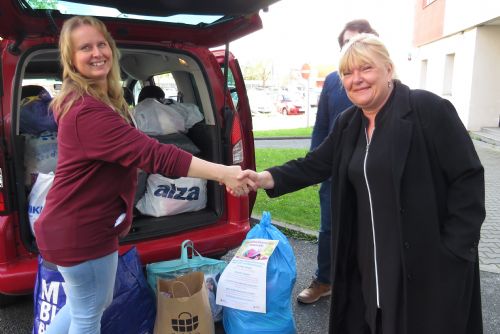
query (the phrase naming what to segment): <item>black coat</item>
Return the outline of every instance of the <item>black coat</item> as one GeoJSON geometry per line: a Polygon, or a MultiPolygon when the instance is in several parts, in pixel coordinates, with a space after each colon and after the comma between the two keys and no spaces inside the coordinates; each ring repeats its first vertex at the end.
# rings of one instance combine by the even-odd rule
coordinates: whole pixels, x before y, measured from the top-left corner
{"type": "MultiPolygon", "coordinates": [[[[413,90],[396,81],[394,98],[388,113],[392,141],[386,144],[391,146],[393,171],[399,221],[399,230],[403,272],[403,307],[405,334],[481,334],[482,330],[478,252],[477,248],[480,236],[480,228],[485,217],[484,200],[484,171],[471,140],[451,103],[427,91],[413,90]]],[[[363,320],[357,314],[363,306],[355,258],[352,254],[353,246],[353,229],[356,217],[356,196],[347,176],[347,170],[361,127],[361,110],[353,106],[341,115],[329,137],[315,150],[309,153],[303,158],[291,161],[281,166],[269,169],[275,181],[275,188],[267,191],[270,197],[279,196],[325,180],[332,176],[332,218],[334,222],[332,232],[332,249],[334,256],[332,269],[333,287],[330,320],[330,334],[359,333],[356,329],[363,320]]]]}

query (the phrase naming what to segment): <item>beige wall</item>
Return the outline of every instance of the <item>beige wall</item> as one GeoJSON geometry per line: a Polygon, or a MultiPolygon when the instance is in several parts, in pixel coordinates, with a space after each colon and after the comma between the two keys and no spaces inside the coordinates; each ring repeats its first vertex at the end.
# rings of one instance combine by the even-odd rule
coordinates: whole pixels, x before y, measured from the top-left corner
{"type": "Polygon", "coordinates": [[[415,0],[415,12],[414,27],[413,46],[419,46],[431,42],[442,37],[443,35],[443,26],[446,2],[453,1],[456,0],[437,0],[425,6],[425,0],[415,0]]]}
{"type": "Polygon", "coordinates": [[[415,87],[431,91],[451,101],[454,105],[461,119],[468,130],[476,131],[483,127],[494,127],[498,126],[500,111],[500,85],[496,84],[500,77],[500,26],[483,26],[470,29],[425,45],[419,48],[415,61],[414,74],[415,87]],[[450,78],[446,73],[446,61],[448,55],[453,55],[454,61],[451,79],[451,90],[449,90],[450,78]],[[426,69],[425,73],[421,73],[426,69]]]}
{"type": "Polygon", "coordinates": [[[500,78],[500,26],[482,26],[477,28],[477,36],[475,46],[475,55],[473,65],[473,70],[471,90],[469,123],[470,127],[475,129],[486,126],[498,126],[500,113],[500,85],[497,83],[500,78]]]}

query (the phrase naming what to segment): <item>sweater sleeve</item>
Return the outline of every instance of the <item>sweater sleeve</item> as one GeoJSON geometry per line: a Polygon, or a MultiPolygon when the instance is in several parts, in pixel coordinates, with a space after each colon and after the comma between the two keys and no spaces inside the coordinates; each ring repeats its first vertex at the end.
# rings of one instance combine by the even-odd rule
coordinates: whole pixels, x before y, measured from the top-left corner
{"type": "Polygon", "coordinates": [[[86,97],[76,117],[75,125],[76,137],[85,155],[90,159],[100,160],[119,164],[126,167],[138,167],[149,173],[157,173],[169,176],[186,176],[192,159],[191,154],[178,148],[174,145],[162,144],[144,134],[129,124],[118,114],[106,105],[90,97],[86,97]]]}

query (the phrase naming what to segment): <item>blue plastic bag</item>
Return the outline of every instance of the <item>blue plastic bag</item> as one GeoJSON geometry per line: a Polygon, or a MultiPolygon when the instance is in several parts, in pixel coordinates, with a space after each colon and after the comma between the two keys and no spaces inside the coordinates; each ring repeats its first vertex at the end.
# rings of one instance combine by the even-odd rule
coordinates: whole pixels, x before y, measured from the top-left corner
{"type": "Polygon", "coordinates": [[[260,239],[279,240],[278,244],[268,261],[266,284],[266,305],[267,313],[259,313],[239,310],[227,307],[223,308],[223,322],[226,334],[256,334],[269,333],[292,334],[296,333],[295,322],[293,317],[293,313],[291,301],[291,295],[296,279],[296,264],[293,250],[286,237],[276,227],[271,224],[271,217],[269,212],[264,212],[259,224],[255,225],[247,234],[246,239],[260,239]]]}
{"type": "Polygon", "coordinates": [[[20,133],[38,135],[46,131],[53,132],[57,132],[57,125],[54,119],[53,111],[48,107],[52,99],[48,91],[43,88],[38,95],[24,98],[21,102],[20,125],[19,123],[20,133]]]}
{"type": "Polygon", "coordinates": [[[112,304],[106,310],[103,315],[101,322],[101,333],[104,334],[152,334],[156,316],[156,299],[154,294],[150,289],[143,273],[142,266],[136,248],[134,247],[127,252],[120,256],[119,259],[112,304]]]}
{"type": "MultiPolygon", "coordinates": [[[[156,316],[156,298],[149,287],[142,271],[142,267],[135,246],[119,257],[112,304],[106,309],[101,320],[101,334],[148,334],[153,333],[154,324],[156,316]]],[[[66,296],[62,286],[64,279],[55,266],[47,263],[39,255],[38,260],[39,265],[34,292],[34,319],[33,334],[42,334],[53,319],[56,314],[65,304],[66,296]]]]}

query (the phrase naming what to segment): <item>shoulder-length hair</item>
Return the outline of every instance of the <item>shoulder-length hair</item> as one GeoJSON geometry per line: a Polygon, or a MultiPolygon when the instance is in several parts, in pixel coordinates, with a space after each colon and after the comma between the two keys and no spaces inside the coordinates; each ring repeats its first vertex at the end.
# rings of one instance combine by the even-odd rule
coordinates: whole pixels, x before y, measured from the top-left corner
{"type": "Polygon", "coordinates": [[[359,67],[366,64],[392,67],[393,78],[395,76],[394,65],[387,49],[381,40],[376,36],[372,34],[362,33],[352,38],[342,49],[339,61],[338,71],[341,78],[343,78],[345,73],[350,71],[355,68],[359,67]]]}
{"type": "Polygon", "coordinates": [[[115,42],[111,36],[103,22],[93,17],[83,16],[75,16],[64,22],[59,39],[60,59],[63,72],[63,81],[61,91],[52,101],[51,106],[58,120],[64,116],[77,100],[81,99],[85,94],[95,97],[111,107],[126,120],[130,122],[130,117],[128,111],[128,106],[124,99],[120,79],[120,71],[119,60],[120,54],[115,42]],[[74,48],[71,37],[72,31],[83,25],[89,25],[100,31],[111,48],[112,54],[112,65],[107,77],[107,92],[100,89],[96,81],[82,76],[76,69],[73,63],[74,48]]]}

